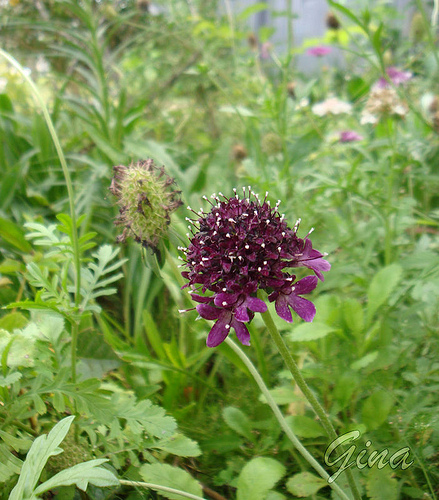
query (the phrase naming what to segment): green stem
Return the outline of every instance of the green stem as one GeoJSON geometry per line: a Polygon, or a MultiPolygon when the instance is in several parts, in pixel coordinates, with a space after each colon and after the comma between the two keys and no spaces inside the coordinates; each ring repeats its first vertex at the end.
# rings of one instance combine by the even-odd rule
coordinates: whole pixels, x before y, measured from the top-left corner
{"type": "MultiPolygon", "coordinates": [[[[289,351],[287,346],[274,323],[269,310],[261,314],[264,322],[278,350],[291,373],[295,382],[302,392],[316,414],[319,418],[322,425],[332,441],[336,440],[338,437],[334,428],[330,420],[325,411],[307,384],[289,351]]],[[[356,485],[351,471],[347,468],[346,472],[348,483],[355,500],[361,500],[361,496],[356,485]]]]}
{"type": "Polygon", "coordinates": [[[140,487],[144,488],[157,490],[180,495],[194,500],[205,500],[204,498],[190,493],[185,492],[181,490],[168,487],[152,483],[136,481],[123,480],[119,480],[120,484],[123,485],[135,487],[140,487]]]}
{"type": "MultiPolygon", "coordinates": [[[[294,446],[303,457],[316,471],[327,482],[330,476],[325,470],[314,458],[302,444],[296,436],[286,421],[283,415],[259,373],[255,367],[239,346],[232,341],[228,336],[225,342],[232,348],[244,363],[256,382],[279,423],[281,427],[294,446]]],[[[332,488],[345,500],[351,500],[335,482],[327,484],[332,488]]]]}
{"type": "MultiPolygon", "coordinates": [[[[34,98],[42,112],[59,158],[65,180],[69,201],[70,216],[72,223],[72,242],[74,257],[74,265],[76,273],[75,300],[75,306],[79,306],[81,294],[81,275],[80,250],[78,234],[77,221],[75,210],[74,199],[73,185],[61,145],[48,110],[37,87],[31,79],[26,73],[18,61],[6,52],[0,49],[0,53],[10,64],[16,68],[27,83],[31,89],[34,98]]],[[[77,335],[78,329],[73,326],[72,333],[72,378],[74,382],[76,378],[76,351],[77,335]]]]}

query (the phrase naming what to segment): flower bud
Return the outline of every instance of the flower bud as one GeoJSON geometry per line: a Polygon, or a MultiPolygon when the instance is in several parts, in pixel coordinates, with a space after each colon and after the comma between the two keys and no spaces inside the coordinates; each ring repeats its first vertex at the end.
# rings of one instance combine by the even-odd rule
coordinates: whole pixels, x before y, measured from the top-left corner
{"type": "Polygon", "coordinates": [[[164,167],[157,168],[151,158],[145,161],[140,161],[127,167],[122,165],[113,167],[114,175],[109,189],[118,199],[119,213],[115,221],[116,225],[123,226],[123,233],[117,237],[117,242],[125,242],[128,237],[132,237],[144,246],[156,250],[159,243],[166,233],[166,229],[170,222],[170,214],[178,208],[182,203],[179,198],[180,191],[170,190],[175,181],[165,173],[164,167]]]}
{"type": "Polygon", "coordinates": [[[246,148],[242,144],[238,143],[239,144],[234,145],[232,151],[233,156],[234,160],[239,162],[240,161],[246,158],[248,155],[246,148]]]}
{"type": "Polygon", "coordinates": [[[337,30],[340,28],[340,24],[339,20],[335,15],[333,12],[328,12],[327,16],[326,17],[326,24],[329,29],[337,30]]]}
{"type": "Polygon", "coordinates": [[[266,134],[262,137],[261,146],[263,152],[269,156],[276,155],[282,151],[282,141],[280,136],[275,133],[270,132],[266,134]]]}

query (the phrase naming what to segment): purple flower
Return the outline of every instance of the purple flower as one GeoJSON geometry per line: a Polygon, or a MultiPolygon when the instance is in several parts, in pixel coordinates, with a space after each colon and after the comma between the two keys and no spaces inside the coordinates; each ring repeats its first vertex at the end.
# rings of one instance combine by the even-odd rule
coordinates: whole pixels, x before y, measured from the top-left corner
{"type": "Polygon", "coordinates": [[[352,130],[348,130],[340,132],[340,142],[344,143],[347,142],[353,142],[363,140],[363,136],[360,135],[356,132],[352,130]]]}
{"type": "Polygon", "coordinates": [[[308,55],[320,57],[324,56],[330,53],[333,50],[329,47],[325,46],[316,46],[308,49],[307,52],[308,55]]]}
{"type": "Polygon", "coordinates": [[[252,320],[256,312],[264,313],[267,309],[266,303],[255,295],[258,290],[265,290],[276,303],[276,310],[280,317],[292,322],[291,313],[287,314],[285,310],[287,302],[305,321],[312,321],[316,310],[311,302],[299,296],[311,292],[316,286],[319,278],[323,280],[322,272],[330,270],[330,264],[323,259],[324,255],[312,248],[311,240],[306,236],[303,240],[297,236],[299,220],[293,229],[289,228],[282,215],[278,211],[280,200],[273,209],[266,197],[263,201],[249,187],[242,200],[236,193],[232,198],[212,196],[214,202],[209,213],[199,210],[196,220],[188,219],[194,227],[190,244],[187,249],[181,248],[186,254],[186,270],[181,274],[189,281],[184,287],[191,286],[191,298],[200,304],[195,307],[201,317],[216,321],[208,336],[207,344],[210,348],[219,345],[227,336],[231,329],[235,329],[238,339],[245,345],[249,345],[250,337],[245,324],[252,320]],[[310,276],[294,283],[295,277],[286,272],[284,268],[305,267],[314,271],[317,276],[310,276]]]}
{"type": "Polygon", "coordinates": [[[316,287],[319,279],[315,276],[308,276],[294,283],[294,286],[286,286],[277,291],[275,291],[268,297],[270,302],[275,301],[275,308],[277,313],[281,318],[290,323],[293,321],[290,309],[288,308],[290,307],[303,319],[308,322],[311,322],[314,318],[316,311],[314,304],[310,301],[299,296],[303,294],[307,294],[313,291],[316,287]]]}
{"type": "Polygon", "coordinates": [[[398,70],[396,67],[387,67],[386,72],[388,79],[382,76],[375,85],[376,88],[385,88],[390,86],[388,80],[389,78],[393,84],[393,85],[398,86],[404,83],[412,78],[412,73],[410,72],[398,70]]]}

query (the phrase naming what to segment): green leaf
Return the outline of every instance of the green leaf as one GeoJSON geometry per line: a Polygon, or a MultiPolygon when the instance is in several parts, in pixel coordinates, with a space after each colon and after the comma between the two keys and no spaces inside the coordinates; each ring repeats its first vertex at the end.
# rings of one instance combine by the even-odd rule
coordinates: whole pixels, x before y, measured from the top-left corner
{"type": "Polygon", "coordinates": [[[32,251],[32,247],[29,243],[25,238],[23,232],[20,227],[11,221],[0,217],[0,241],[2,239],[10,244],[15,248],[24,253],[29,253],[32,251]]]}
{"type": "Polygon", "coordinates": [[[345,322],[347,326],[355,335],[359,334],[363,331],[364,327],[364,317],[363,308],[360,302],[355,299],[349,298],[343,302],[343,317],[345,322]]]}
{"type": "Polygon", "coordinates": [[[29,320],[21,313],[17,312],[12,312],[0,318],[0,328],[8,331],[12,333],[16,329],[21,329],[25,327],[29,320]]]}
{"type": "Polygon", "coordinates": [[[245,107],[241,106],[232,106],[224,105],[226,106],[221,106],[218,111],[224,113],[236,114],[241,116],[248,117],[254,117],[255,115],[252,111],[245,107]]]}
{"type": "Polygon", "coordinates": [[[338,3],[332,0],[328,0],[329,5],[340,12],[347,16],[350,19],[357,25],[360,27],[367,33],[367,27],[362,23],[358,17],[354,15],[352,11],[338,3]]]}
{"type": "MultiPolygon", "coordinates": [[[[180,490],[184,492],[199,496],[202,496],[202,489],[200,485],[190,474],[183,470],[167,464],[145,464],[140,468],[139,472],[144,481],[180,490]]],[[[179,494],[158,490],[160,495],[173,500],[186,500],[186,498],[179,494]]]]}
{"type": "MultiPolygon", "coordinates": [[[[294,388],[291,386],[281,386],[270,390],[270,394],[278,405],[289,404],[292,402],[298,402],[303,401],[303,398],[294,392],[294,388]]],[[[259,400],[264,403],[266,403],[266,399],[262,393],[259,397],[259,400]]]]}
{"type": "Polygon", "coordinates": [[[311,418],[304,415],[298,415],[292,416],[290,415],[286,417],[287,423],[292,429],[295,434],[300,437],[307,438],[312,438],[316,437],[325,436],[326,433],[322,426],[315,420],[311,418]]]}
{"type": "Polygon", "coordinates": [[[288,479],[286,486],[289,492],[298,497],[307,497],[315,494],[319,490],[324,487],[328,485],[325,480],[312,474],[308,472],[304,472],[295,475],[288,479]]]}
{"type": "Polygon", "coordinates": [[[279,462],[271,458],[263,457],[258,457],[249,461],[243,468],[237,480],[237,500],[264,500],[267,494],[284,475],[286,471],[285,467],[279,462]]]}
{"type": "Polygon", "coordinates": [[[157,446],[153,447],[159,449],[178,456],[189,457],[193,457],[201,455],[201,451],[197,443],[189,438],[181,434],[177,434],[170,438],[165,440],[161,440],[157,446]]]}
{"type": "Polygon", "coordinates": [[[362,421],[367,427],[369,431],[377,428],[385,422],[389,414],[394,402],[393,396],[389,393],[385,391],[378,391],[369,396],[364,403],[362,409],[362,421]]]}
{"type": "MultiPolygon", "coordinates": [[[[22,466],[22,461],[9,451],[8,447],[4,444],[0,444],[0,482],[8,480],[11,476],[15,474],[19,474],[22,466]]],[[[11,500],[11,497],[8,498],[11,500]]]]}
{"type": "Polygon", "coordinates": [[[386,469],[381,469],[373,468],[368,474],[366,480],[366,487],[369,500],[397,500],[398,496],[398,481],[391,477],[392,470],[386,469]]]}
{"type": "Polygon", "coordinates": [[[309,341],[314,340],[325,337],[327,335],[332,332],[336,329],[323,323],[313,322],[311,323],[303,323],[299,325],[288,336],[289,341],[309,341]]]}
{"type": "Polygon", "coordinates": [[[1,375],[0,376],[0,387],[6,387],[13,384],[14,383],[21,379],[22,375],[22,373],[18,372],[14,372],[9,374],[5,377],[1,375]]]}
{"type": "Polygon", "coordinates": [[[239,434],[252,441],[254,437],[251,431],[252,429],[251,423],[248,417],[242,411],[237,408],[231,407],[227,407],[223,409],[223,417],[228,426],[233,430],[239,434]]]}
{"type": "Polygon", "coordinates": [[[70,416],[63,419],[55,425],[48,435],[44,435],[36,438],[31,447],[23,464],[18,481],[11,493],[9,500],[21,500],[24,498],[31,497],[34,489],[40,477],[42,471],[48,459],[62,452],[62,449],[58,447],[67,434],[75,416],[70,416]]]}
{"type": "Polygon", "coordinates": [[[48,480],[37,487],[34,492],[35,496],[41,494],[49,490],[62,486],[76,485],[81,490],[86,491],[87,487],[89,483],[98,487],[119,486],[119,481],[110,470],[98,466],[108,461],[108,459],[96,459],[78,464],[60,472],[48,480]]]}
{"type": "Polygon", "coordinates": [[[31,439],[22,438],[18,438],[4,431],[0,430],[0,437],[6,444],[12,448],[17,452],[22,451],[27,451],[31,447],[32,443],[31,439]]]}
{"type": "Polygon", "coordinates": [[[402,267],[397,264],[392,264],[382,269],[375,275],[370,284],[368,291],[367,323],[370,323],[375,313],[380,306],[385,303],[393,290],[402,278],[402,267]]]}
{"type": "Polygon", "coordinates": [[[236,19],[241,21],[245,20],[252,15],[253,15],[261,11],[268,9],[269,5],[265,2],[258,2],[246,8],[236,16],[236,19]]]}
{"type": "Polygon", "coordinates": [[[351,365],[351,369],[355,370],[359,370],[367,366],[371,363],[376,359],[378,355],[378,351],[374,351],[367,354],[358,360],[352,363],[351,365]]]}

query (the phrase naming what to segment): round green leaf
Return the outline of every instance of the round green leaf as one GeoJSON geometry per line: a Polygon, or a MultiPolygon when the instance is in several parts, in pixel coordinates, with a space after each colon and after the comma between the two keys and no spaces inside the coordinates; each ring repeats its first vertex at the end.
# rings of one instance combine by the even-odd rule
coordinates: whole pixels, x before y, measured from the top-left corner
{"type": "Polygon", "coordinates": [[[289,492],[296,496],[301,497],[307,497],[316,493],[320,489],[328,485],[325,480],[312,474],[308,472],[303,472],[293,476],[288,480],[286,485],[289,492]]]}
{"type": "Polygon", "coordinates": [[[286,469],[281,463],[273,459],[265,457],[258,457],[253,459],[244,466],[238,478],[237,484],[238,488],[237,495],[237,500],[264,500],[269,490],[273,488],[276,483],[284,476],[286,469]]]}

